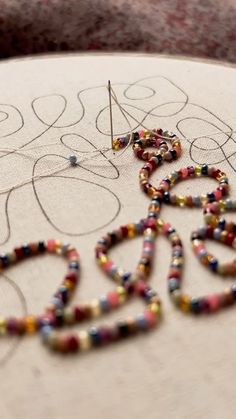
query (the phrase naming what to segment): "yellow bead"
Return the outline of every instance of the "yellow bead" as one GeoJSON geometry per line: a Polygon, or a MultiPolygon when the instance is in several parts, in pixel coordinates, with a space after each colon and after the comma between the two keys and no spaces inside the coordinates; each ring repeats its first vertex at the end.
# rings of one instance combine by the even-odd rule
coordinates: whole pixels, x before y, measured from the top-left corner
{"type": "Polygon", "coordinates": [[[99,259],[100,264],[104,264],[108,262],[108,257],[106,255],[102,255],[99,259]]]}
{"type": "Polygon", "coordinates": [[[48,339],[48,344],[50,348],[51,349],[53,350],[57,348],[58,340],[58,336],[59,336],[57,332],[55,331],[53,331],[49,334],[48,339]]]}
{"type": "Polygon", "coordinates": [[[126,298],[127,296],[125,288],[121,286],[117,287],[117,290],[116,290],[119,296],[119,301],[122,305],[126,300],[126,298]]]}
{"type": "Polygon", "coordinates": [[[78,333],[80,348],[81,350],[85,351],[91,348],[91,342],[90,337],[87,331],[83,330],[78,333]]]}
{"type": "Polygon", "coordinates": [[[149,236],[147,237],[152,237],[154,238],[156,234],[155,231],[154,232],[151,228],[147,228],[146,230],[145,228],[144,235],[145,237],[149,236]]]}
{"type": "Polygon", "coordinates": [[[226,207],[226,203],[225,202],[221,200],[222,201],[219,201],[220,210],[223,211],[224,211],[226,207]]]}
{"type": "Polygon", "coordinates": [[[228,231],[222,231],[220,237],[221,241],[224,242],[228,233],[226,232],[228,231]]]}
{"type": "Polygon", "coordinates": [[[198,164],[195,168],[195,174],[198,176],[202,175],[201,174],[201,166],[198,166],[198,164]]]}
{"type": "Polygon", "coordinates": [[[204,219],[206,224],[209,224],[214,227],[217,225],[218,217],[214,216],[216,215],[211,214],[207,213],[209,214],[205,214],[204,219]]]}
{"type": "Polygon", "coordinates": [[[5,335],[6,333],[6,320],[4,318],[0,318],[0,335],[5,335]]]}
{"type": "Polygon", "coordinates": [[[64,309],[63,313],[63,317],[65,321],[66,324],[74,324],[75,320],[75,317],[74,312],[71,308],[67,308],[65,309],[64,309]]]}
{"type": "Polygon", "coordinates": [[[185,204],[185,197],[182,195],[180,195],[176,197],[176,201],[179,206],[183,207],[185,204]]]}
{"type": "Polygon", "coordinates": [[[145,266],[142,264],[138,264],[137,269],[143,273],[147,272],[145,270],[145,266]]]}
{"type": "Polygon", "coordinates": [[[165,222],[161,219],[158,219],[157,222],[157,226],[159,229],[163,227],[164,223],[165,222]]]}
{"type": "Polygon", "coordinates": [[[208,202],[207,195],[204,194],[200,196],[201,203],[204,205],[208,202]]]}
{"type": "Polygon", "coordinates": [[[30,334],[32,334],[36,332],[36,322],[34,317],[32,316],[27,316],[25,319],[25,324],[26,332],[30,334]]]}
{"type": "Polygon", "coordinates": [[[73,290],[75,287],[74,283],[70,282],[72,281],[65,280],[64,282],[64,286],[67,288],[69,289],[67,290],[73,290]]]}
{"type": "Polygon", "coordinates": [[[190,308],[190,301],[191,301],[189,296],[187,295],[182,295],[181,299],[180,300],[180,306],[181,310],[185,312],[189,312],[190,308]]]}
{"type": "Polygon", "coordinates": [[[182,297],[181,291],[177,289],[178,290],[176,290],[171,293],[171,297],[173,300],[175,304],[179,306],[179,305],[181,301],[182,297]]]}
{"type": "Polygon", "coordinates": [[[152,313],[156,314],[160,314],[160,305],[156,303],[153,303],[149,305],[148,308],[152,313]]]}
{"type": "Polygon", "coordinates": [[[135,236],[135,229],[134,224],[129,224],[128,227],[128,237],[130,238],[134,238],[135,236]]]}
{"type": "Polygon", "coordinates": [[[95,317],[99,317],[101,314],[101,308],[99,302],[99,300],[95,299],[91,301],[91,308],[92,316],[95,317]]]}

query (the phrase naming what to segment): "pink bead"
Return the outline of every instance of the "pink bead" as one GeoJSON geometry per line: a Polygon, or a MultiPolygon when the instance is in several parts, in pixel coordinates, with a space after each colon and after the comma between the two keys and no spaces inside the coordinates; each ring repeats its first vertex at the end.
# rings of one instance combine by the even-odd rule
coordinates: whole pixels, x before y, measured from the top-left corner
{"type": "Polygon", "coordinates": [[[148,310],[147,309],[144,313],[144,316],[148,323],[149,327],[153,327],[155,326],[157,322],[157,318],[155,314],[152,312],[148,310]]]}
{"type": "Polygon", "coordinates": [[[144,243],[143,250],[154,250],[154,243],[149,243],[151,242],[147,243],[144,243]]]}
{"type": "Polygon", "coordinates": [[[71,251],[68,253],[68,255],[69,259],[74,258],[80,259],[79,258],[79,253],[75,250],[71,251]]]}
{"type": "Polygon", "coordinates": [[[107,261],[107,262],[103,264],[103,268],[105,272],[109,272],[109,271],[113,265],[113,262],[111,261],[107,261]]]}
{"type": "Polygon", "coordinates": [[[56,247],[56,241],[53,239],[51,239],[47,241],[47,248],[49,252],[54,252],[56,247]]]}
{"type": "Polygon", "coordinates": [[[114,307],[118,307],[119,305],[119,297],[117,293],[115,292],[109,292],[107,296],[108,298],[108,300],[111,306],[114,307]]]}
{"type": "Polygon", "coordinates": [[[217,200],[221,199],[222,195],[221,191],[217,190],[215,190],[214,193],[215,197],[217,200]]]}
{"type": "Polygon", "coordinates": [[[147,287],[147,285],[141,280],[140,280],[136,282],[135,286],[135,290],[138,295],[143,295],[147,287]]]}
{"type": "Polygon", "coordinates": [[[186,168],[182,168],[181,171],[182,178],[187,178],[188,176],[188,169],[186,168]]]}
{"type": "Polygon", "coordinates": [[[209,303],[210,311],[212,311],[213,312],[218,310],[219,308],[219,298],[217,294],[213,294],[207,297],[207,299],[208,305],[209,303]]]}
{"type": "Polygon", "coordinates": [[[168,231],[171,227],[171,225],[169,223],[165,223],[163,226],[163,231],[164,233],[168,233],[168,231]]]}

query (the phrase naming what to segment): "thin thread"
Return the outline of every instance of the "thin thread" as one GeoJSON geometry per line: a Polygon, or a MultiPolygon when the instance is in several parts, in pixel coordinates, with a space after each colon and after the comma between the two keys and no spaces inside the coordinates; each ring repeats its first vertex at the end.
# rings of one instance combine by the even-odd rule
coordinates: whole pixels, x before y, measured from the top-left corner
{"type": "MultiPolygon", "coordinates": [[[[138,125],[147,130],[152,134],[156,136],[156,132],[151,130],[126,110],[119,102],[116,94],[113,88],[110,83],[110,94],[116,104],[120,110],[128,125],[130,130],[129,140],[126,146],[117,154],[114,157],[108,158],[108,161],[113,161],[120,157],[126,150],[130,146],[133,136],[133,132],[132,127],[127,115],[135,121],[138,125]]],[[[46,170],[36,175],[30,177],[16,184],[6,188],[0,190],[0,194],[4,194],[15,189],[19,188],[24,185],[28,184],[41,179],[60,172],[71,167],[68,158],[61,156],[68,161],[67,162],[57,166],[57,168],[46,170]]],[[[77,157],[80,157],[80,154],[86,154],[87,158],[79,159],[77,166],[78,165],[83,162],[94,160],[96,159],[96,162],[104,162],[104,158],[100,159],[95,158],[102,152],[105,153],[112,150],[112,148],[106,147],[102,147],[102,148],[90,151],[81,151],[74,153],[77,157]],[[95,155],[91,158],[90,155],[95,155]]],[[[28,157],[29,158],[34,158],[33,156],[29,156],[27,152],[39,148],[51,146],[63,146],[63,144],[58,144],[58,142],[54,142],[43,145],[38,145],[24,148],[23,152],[21,148],[9,148],[11,147],[0,148],[0,152],[11,152],[28,157]]],[[[217,132],[200,135],[196,137],[188,138],[178,138],[182,141],[193,141],[198,139],[202,137],[213,136],[211,135],[231,134],[236,131],[220,131],[222,132],[217,131],[217,132]]],[[[159,137],[168,140],[170,138],[159,134],[159,137]]]]}

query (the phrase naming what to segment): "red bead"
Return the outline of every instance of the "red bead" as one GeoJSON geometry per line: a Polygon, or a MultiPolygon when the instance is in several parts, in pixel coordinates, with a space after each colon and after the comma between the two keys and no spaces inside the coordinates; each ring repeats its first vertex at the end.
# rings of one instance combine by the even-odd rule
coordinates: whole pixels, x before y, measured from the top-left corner
{"type": "Polygon", "coordinates": [[[69,335],[67,344],[68,344],[68,348],[69,352],[77,352],[79,348],[79,343],[78,338],[73,335],[69,335]]]}
{"type": "Polygon", "coordinates": [[[17,259],[21,260],[22,259],[23,259],[25,255],[23,249],[19,247],[20,248],[15,248],[14,251],[17,257],[17,259]]]}
{"type": "Polygon", "coordinates": [[[74,308],[74,312],[76,321],[81,321],[85,319],[86,318],[85,311],[82,307],[77,306],[74,308]]]}

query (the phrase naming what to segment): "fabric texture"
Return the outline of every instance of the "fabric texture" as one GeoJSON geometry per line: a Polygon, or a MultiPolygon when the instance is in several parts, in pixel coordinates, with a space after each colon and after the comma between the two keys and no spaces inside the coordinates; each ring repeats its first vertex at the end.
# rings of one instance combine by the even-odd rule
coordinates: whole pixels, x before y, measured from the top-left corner
{"type": "MultiPolygon", "coordinates": [[[[123,154],[99,153],[95,150],[110,146],[110,131],[107,84],[109,78],[119,101],[129,113],[128,117],[133,130],[137,129],[137,119],[149,128],[159,127],[173,131],[181,138],[183,151],[179,159],[171,163],[166,162],[153,173],[150,181],[155,185],[175,169],[191,165],[206,163],[217,167],[226,172],[229,178],[231,197],[236,197],[236,161],[235,114],[236,96],[231,94],[236,88],[235,68],[186,60],[169,59],[152,56],[88,54],[67,55],[0,61],[0,146],[18,149],[19,153],[1,153],[0,202],[0,254],[4,253],[23,243],[53,238],[75,245],[81,256],[81,279],[72,304],[92,300],[114,289],[118,285],[104,274],[96,263],[94,251],[97,241],[107,233],[118,227],[145,217],[150,200],[139,188],[138,174],[143,162],[135,158],[131,146],[123,154]],[[62,171],[14,189],[13,186],[47,170],[57,169],[65,164],[62,171]],[[78,155],[79,164],[75,167],[65,166],[70,153],[78,155]],[[10,188],[10,192],[1,193],[4,188],[10,188]]],[[[236,339],[235,316],[235,304],[218,313],[196,316],[181,312],[172,304],[167,291],[167,278],[171,249],[168,239],[158,235],[155,245],[155,261],[152,274],[148,281],[159,294],[162,302],[162,318],[157,328],[151,332],[83,354],[63,356],[49,351],[37,334],[20,338],[0,336],[0,417],[6,419],[73,419],[77,417],[88,419],[144,419],[235,419],[236,404],[235,391],[235,345],[236,339]]],[[[0,316],[22,316],[42,313],[66,272],[66,262],[60,257],[46,255],[29,259],[1,273],[0,288],[0,316]]],[[[190,233],[203,223],[202,209],[179,208],[163,205],[160,217],[176,228],[184,244],[185,265],[182,289],[191,295],[198,296],[220,292],[234,282],[232,278],[222,278],[200,264],[191,248],[190,233]]],[[[73,332],[88,328],[95,324],[105,325],[142,313],[145,307],[144,302],[135,297],[118,309],[94,320],[76,325],[73,332]]],[[[118,244],[108,253],[119,267],[133,271],[139,260],[142,246],[141,237],[118,244]]],[[[173,193],[192,195],[209,192],[216,188],[217,182],[206,177],[182,182],[173,188],[173,193]]],[[[206,243],[208,249],[222,261],[234,260],[236,251],[211,240],[206,243]]],[[[130,130],[122,113],[114,105],[113,110],[114,133],[117,137],[130,130]]],[[[236,219],[234,213],[226,215],[228,220],[236,219]]],[[[63,328],[59,332],[70,332],[71,328],[63,328]]]]}

